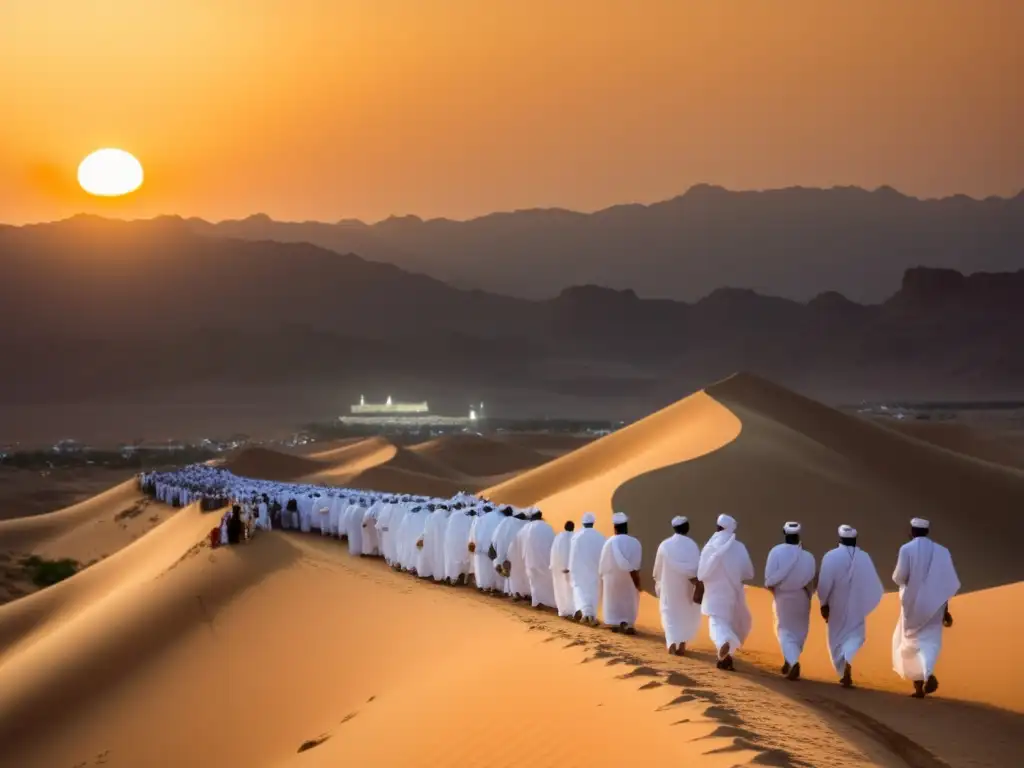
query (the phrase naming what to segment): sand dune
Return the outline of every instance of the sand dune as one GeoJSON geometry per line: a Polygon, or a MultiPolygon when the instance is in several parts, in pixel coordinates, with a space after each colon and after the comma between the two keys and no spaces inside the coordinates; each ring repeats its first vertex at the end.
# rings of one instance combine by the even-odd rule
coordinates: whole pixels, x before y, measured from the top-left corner
{"type": "MultiPolygon", "coordinates": [[[[1004,600],[1012,606],[1024,569],[1015,545],[1024,531],[1024,473],[954,453],[822,406],[755,377],[735,376],[593,444],[485,492],[515,504],[539,504],[555,524],[589,509],[596,512],[606,533],[612,508],[629,513],[632,532],[643,541],[646,589],[653,589],[649,575],[658,542],[670,533],[668,521],[676,513],[690,516],[693,536],[703,543],[713,531],[715,517],[724,510],[740,519],[739,535],[749,548],[760,576],[768,549],[781,539],[781,525],[789,518],[804,522],[806,546],[818,556],[835,545],[836,529],[842,521],[855,525],[887,586],[898,547],[905,541],[909,517],[920,514],[932,519],[936,537],[951,547],[966,591],[1000,587],[955,598],[952,612],[964,611],[965,620],[950,632],[940,670],[945,695],[1024,711],[1024,674],[1019,665],[978,664],[978,647],[989,638],[1015,636],[1022,626],[1015,614],[987,610],[1004,600]]],[[[890,641],[898,610],[895,595],[890,595],[871,622],[869,641],[856,666],[864,684],[888,690],[907,689],[891,671],[890,641]]],[[[777,665],[778,652],[773,634],[770,595],[749,589],[756,629],[745,651],[768,668],[777,665]]],[[[826,659],[823,623],[813,620],[804,674],[830,681],[834,675],[826,659]]],[[[659,624],[656,599],[648,593],[642,602],[641,624],[657,633],[659,624]]]]}
{"type": "Polygon", "coordinates": [[[546,462],[549,458],[530,448],[517,443],[467,433],[448,435],[410,447],[410,451],[422,457],[427,457],[451,468],[464,475],[479,477],[494,476],[535,467],[546,462]]]}
{"type": "Polygon", "coordinates": [[[322,470],[323,464],[315,459],[262,448],[254,447],[242,449],[225,461],[223,466],[238,476],[247,477],[254,477],[280,481],[294,481],[322,470]]]}
{"type": "Polygon", "coordinates": [[[0,521],[0,559],[4,564],[0,581],[0,603],[36,590],[27,573],[19,564],[27,555],[36,555],[49,560],[72,559],[83,565],[100,560],[121,549],[170,517],[176,511],[167,506],[154,503],[139,492],[134,479],[122,483],[88,500],[59,511],[30,517],[0,521]]]}
{"type": "Polygon", "coordinates": [[[580,766],[629,764],[641,755],[645,764],[727,766],[748,763],[791,765],[810,756],[817,766],[896,765],[857,745],[857,734],[835,731],[816,714],[737,676],[712,690],[704,663],[683,659],[652,667],[640,648],[618,647],[581,628],[560,629],[555,619],[491,603],[470,591],[433,586],[390,572],[380,562],[349,557],[342,545],[312,537],[265,535],[245,547],[212,551],[188,546],[207,526],[210,519],[191,508],[108,560],[56,587],[0,609],[0,734],[5,763],[25,767],[103,763],[110,766],[169,765],[541,765],[580,766]],[[424,627],[459,627],[459,632],[422,632],[424,627]],[[592,738],[601,732],[623,734],[624,739],[592,738]]]}
{"type": "Polygon", "coordinates": [[[542,433],[522,432],[520,433],[504,433],[499,437],[503,442],[524,447],[548,457],[557,457],[578,449],[593,441],[595,438],[584,435],[553,433],[542,433]]]}
{"type": "Polygon", "coordinates": [[[908,420],[898,420],[887,418],[877,420],[880,424],[896,431],[962,454],[990,462],[1019,469],[1024,469],[1024,434],[1017,432],[994,432],[963,423],[908,420]]]}

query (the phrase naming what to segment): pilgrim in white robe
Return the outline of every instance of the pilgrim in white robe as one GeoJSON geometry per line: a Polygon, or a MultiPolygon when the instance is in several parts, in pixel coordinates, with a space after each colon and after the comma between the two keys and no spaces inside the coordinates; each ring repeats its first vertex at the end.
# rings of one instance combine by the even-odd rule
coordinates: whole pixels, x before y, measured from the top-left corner
{"type": "Polygon", "coordinates": [[[398,516],[398,523],[397,527],[393,517],[391,526],[395,539],[393,543],[397,567],[407,571],[414,564],[409,555],[408,532],[413,518],[423,514],[422,512],[412,512],[412,507],[406,507],[398,516]]]}
{"type": "Polygon", "coordinates": [[[421,536],[422,546],[418,548],[417,559],[417,575],[421,578],[433,578],[435,566],[439,566],[436,556],[443,541],[440,533],[442,521],[446,520],[447,511],[442,509],[437,509],[426,514],[426,518],[421,536]]]}
{"type": "Polygon", "coordinates": [[[461,577],[466,577],[470,570],[471,554],[468,550],[471,529],[477,517],[469,515],[465,509],[460,509],[452,512],[448,519],[444,542],[444,558],[443,577],[451,582],[456,582],[461,577]]]}
{"type": "Polygon", "coordinates": [[[265,502],[261,501],[257,508],[257,526],[263,530],[267,531],[271,530],[271,523],[268,504],[265,502]]]}
{"type": "Polygon", "coordinates": [[[423,547],[419,545],[423,540],[426,523],[432,513],[425,508],[418,512],[410,512],[405,521],[403,536],[406,550],[405,561],[409,570],[414,571],[419,575],[420,560],[423,547]]]}
{"type": "Polygon", "coordinates": [[[569,571],[569,562],[573,535],[573,531],[563,531],[556,535],[551,548],[549,565],[552,578],[554,596],[559,617],[571,617],[575,612],[571,579],[569,571]]]}
{"type": "Polygon", "coordinates": [[[735,521],[723,515],[719,520],[719,526],[726,517],[730,525],[712,535],[700,555],[697,577],[706,586],[701,608],[702,613],[709,617],[709,635],[718,652],[720,659],[730,656],[742,647],[752,627],[752,618],[746,602],[744,582],[754,579],[754,568],[748,552],[744,544],[735,538],[735,521]]]}
{"type": "Polygon", "coordinates": [[[585,527],[574,535],[571,543],[569,567],[574,601],[575,613],[580,613],[582,618],[595,621],[597,617],[601,586],[599,567],[602,552],[606,541],[605,536],[595,529],[585,527]]]}
{"type": "Polygon", "coordinates": [[[700,548],[689,536],[676,533],[661,543],[657,550],[653,571],[656,593],[658,597],[662,622],[667,648],[678,647],[682,644],[689,643],[699,630],[701,619],[701,606],[693,600],[695,586],[690,580],[696,578],[700,559],[700,548]]]}
{"type": "Polygon", "coordinates": [[[959,591],[961,585],[948,549],[924,536],[919,536],[901,547],[893,579],[899,589],[901,610],[893,638],[892,649],[894,670],[901,678],[913,681],[926,681],[933,675],[942,644],[943,622],[948,601],[959,591]]]}
{"type": "Polygon", "coordinates": [[[361,555],[363,551],[362,524],[362,518],[366,508],[359,504],[353,504],[346,512],[344,517],[346,529],[346,534],[348,538],[348,551],[350,555],[355,556],[361,555]]]}
{"type": "Polygon", "coordinates": [[[529,532],[537,521],[520,521],[519,529],[509,545],[507,559],[510,565],[509,569],[508,590],[513,597],[520,596],[525,598],[531,595],[529,577],[525,561],[526,542],[529,532]]]}
{"type": "Polygon", "coordinates": [[[445,539],[451,510],[446,509],[435,510],[429,522],[428,535],[430,550],[430,574],[435,581],[443,581],[444,575],[445,539]]]}
{"type": "Polygon", "coordinates": [[[496,573],[495,588],[506,594],[511,594],[508,578],[496,571],[509,559],[509,550],[512,543],[525,521],[518,519],[513,516],[503,516],[494,532],[492,539],[492,545],[496,553],[496,557],[492,562],[492,567],[496,573]]]}
{"type": "Polygon", "coordinates": [[[474,576],[477,588],[484,590],[499,589],[498,575],[495,570],[494,562],[488,556],[489,550],[493,543],[493,536],[498,526],[505,518],[498,509],[493,510],[477,516],[471,526],[467,548],[471,544],[473,548],[472,555],[474,576]]]}
{"type": "Polygon", "coordinates": [[[397,562],[394,543],[396,539],[396,527],[398,520],[397,513],[401,506],[396,503],[386,503],[377,518],[377,528],[381,551],[388,565],[393,565],[397,562]]]}
{"type": "Polygon", "coordinates": [[[315,500],[312,495],[307,495],[302,497],[298,500],[299,514],[299,527],[301,532],[308,533],[311,531],[312,519],[314,512],[313,508],[315,500]]]}
{"type": "Polygon", "coordinates": [[[808,636],[811,604],[816,566],[814,557],[799,544],[782,543],[774,547],[769,553],[765,568],[765,585],[774,595],[773,607],[775,631],[785,662],[791,666],[797,664],[808,636]]]}
{"type": "Polygon", "coordinates": [[[842,544],[824,555],[819,573],[818,592],[820,605],[829,607],[828,636],[830,656],[837,674],[844,675],[846,664],[850,664],[866,639],[866,618],[880,603],[884,590],[872,560],[868,554],[857,547],[842,544]]]}
{"type": "Polygon", "coordinates": [[[630,574],[640,570],[642,558],[642,547],[639,540],[627,534],[616,534],[605,541],[600,555],[598,569],[601,579],[603,620],[606,625],[634,627],[639,609],[639,591],[634,583],[630,574]]]}
{"type": "Polygon", "coordinates": [[[379,513],[381,506],[381,502],[375,502],[367,508],[363,514],[362,521],[362,546],[363,554],[369,556],[379,556],[380,552],[378,534],[376,526],[376,517],[379,513]]]}
{"type": "Polygon", "coordinates": [[[340,536],[341,526],[341,517],[343,513],[348,507],[348,503],[346,499],[342,497],[335,497],[331,500],[327,534],[337,537],[340,536]]]}
{"type": "Polygon", "coordinates": [[[544,606],[556,608],[553,579],[550,565],[552,548],[555,538],[554,529],[546,520],[534,520],[526,535],[524,561],[528,577],[530,593],[533,607],[544,606]]]}

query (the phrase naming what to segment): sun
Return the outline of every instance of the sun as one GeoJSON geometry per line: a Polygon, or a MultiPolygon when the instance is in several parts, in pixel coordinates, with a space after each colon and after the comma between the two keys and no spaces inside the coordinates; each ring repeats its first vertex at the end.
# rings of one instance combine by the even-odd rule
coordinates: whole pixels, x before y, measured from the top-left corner
{"type": "Polygon", "coordinates": [[[142,185],[144,176],[141,163],[130,153],[116,148],[105,148],[97,150],[86,157],[78,166],[78,180],[81,187],[89,194],[102,197],[115,197],[125,195],[135,191],[142,185]]]}

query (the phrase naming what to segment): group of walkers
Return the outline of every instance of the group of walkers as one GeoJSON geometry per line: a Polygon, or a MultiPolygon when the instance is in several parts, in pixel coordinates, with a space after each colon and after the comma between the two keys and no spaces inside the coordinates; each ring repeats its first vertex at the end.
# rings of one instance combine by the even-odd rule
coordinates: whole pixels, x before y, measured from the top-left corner
{"type": "MultiPolygon", "coordinates": [[[[629,534],[629,517],[620,511],[612,515],[613,536],[607,537],[595,528],[596,515],[583,513],[578,531],[571,520],[557,534],[537,507],[520,508],[461,493],[446,499],[241,478],[215,466],[193,465],[173,472],[141,474],[140,487],[160,500],[180,506],[198,502],[206,509],[230,508],[210,536],[213,543],[238,544],[261,530],[283,529],[334,537],[347,542],[350,555],[381,557],[395,570],[453,585],[474,584],[480,591],[555,610],[561,617],[634,635],[642,586],[642,543],[629,534]]],[[[824,555],[819,571],[813,556],[802,547],[800,523],[788,522],[782,527],[783,541],[768,553],[763,584],[773,593],[776,633],[784,660],[781,673],[793,681],[800,678],[800,659],[809,631],[812,597],[817,592],[823,620],[827,623],[829,652],[842,686],[853,686],[852,661],[866,640],[866,618],[880,603],[884,590],[871,557],[857,545],[857,530],[841,525],[838,546],[824,555]]],[[[706,615],[720,670],[734,670],[733,656],[748,638],[753,621],[746,602],[745,587],[756,575],[747,549],[736,536],[737,520],[723,513],[703,549],[689,535],[689,519],[680,515],[671,520],[672,533],[657,548],[652,574],[669,654],[683,655],[706,615]]],[[[902,609],[893,639],[894,671],[913,682],[915,697],[923,697],[939,688],[934,672],[944,628],[953,625],[947,602],[961,587],[948,550],[930,539],[930,522],[917,517],[910,522],[910,541],[899,550],[893,581],[899,588],[902,609]]]]}

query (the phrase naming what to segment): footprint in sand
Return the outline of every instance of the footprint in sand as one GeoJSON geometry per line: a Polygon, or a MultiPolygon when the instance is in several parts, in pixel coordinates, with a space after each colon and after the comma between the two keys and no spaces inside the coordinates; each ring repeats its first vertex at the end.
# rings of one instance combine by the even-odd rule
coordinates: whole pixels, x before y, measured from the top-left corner
{"type": "Polygon", "coordinates": [[[319,746],[330,738],[330,734],[324,734],[316,739],[308,740],[302,743],[296,753],[301,753],[319,746]]]}

